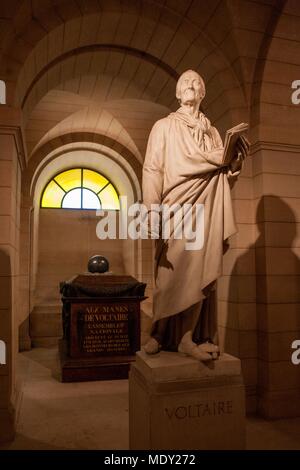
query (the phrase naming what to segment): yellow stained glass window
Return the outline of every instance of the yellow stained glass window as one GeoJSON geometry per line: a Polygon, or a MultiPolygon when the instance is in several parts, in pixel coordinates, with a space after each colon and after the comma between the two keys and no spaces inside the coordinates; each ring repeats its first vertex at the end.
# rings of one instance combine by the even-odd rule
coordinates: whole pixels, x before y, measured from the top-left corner
{"type": "Polygon", "coordinates": [[[42,197],[41,206],[51,208],[51,207],[56,208],[60,208],[62,203],[62,200],[65,194],[65,193],[53,180],[48,183],[48,184],[43,193],[42,197]]]}
{"type": "Polygon", "coordinates": [[[98,172],[89,169],[81,168],[76,168],[64,171],[57,175],[49,182],[45,188],[41,198],[41,208],[84,209],[89,209],[120,210],[119,198],[116,190],[110,181],[98,172]]]}
{"type": "Polygon", "coordinates": [[[72,169],[63,172],[56,176],[55,176],[54,180],[59,184],[64,191],[68,192],[68,191],[77,187],[81,187],[82,183],[81,178],[82,174],[82,170],[80,169],[72,169]]]}
{"type": "Polygon", "coordinates": [[[101,203],[102,209],[112,209],[116,210],[120,209],[119,197],[115,189],[111,183],[110,182],[103,190],[102,189],[98,195],[100,199],[101,203]]]}
{"type": "Polygon", "coordinates": [[[83,172],[83,187],[90,189],[97,194],[101,189],[109,183],[109,181],[103,176],[95,171],[84,169],[83,172]]]}

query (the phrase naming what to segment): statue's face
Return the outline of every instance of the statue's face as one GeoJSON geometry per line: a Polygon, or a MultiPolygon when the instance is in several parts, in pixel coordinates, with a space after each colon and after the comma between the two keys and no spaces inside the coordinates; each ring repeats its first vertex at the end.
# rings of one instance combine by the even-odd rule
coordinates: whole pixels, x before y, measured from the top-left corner
{"type": "Polygon", "coordinates": [[[201,79],[197,73],[192,71],[188,71],[181,76],[179,80],[179,86],[177,92],[177,97],[180,101],[182,105],[189,104],[200,104],[203,97],[203,92],[201,79]]]}

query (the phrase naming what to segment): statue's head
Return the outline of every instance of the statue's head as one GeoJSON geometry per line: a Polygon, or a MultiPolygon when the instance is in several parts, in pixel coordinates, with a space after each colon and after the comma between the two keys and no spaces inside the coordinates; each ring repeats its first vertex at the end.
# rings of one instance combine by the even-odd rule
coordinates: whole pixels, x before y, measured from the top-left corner
{"type": "Polygon", "coordinates": [[[188,104],[198,104],[199,106],[205,95],[205,85],[203,80],[201,76],[196,72],[192,70],[188,70],[179,77],[176,87],[176,97],[181,105],[188,104]]]}

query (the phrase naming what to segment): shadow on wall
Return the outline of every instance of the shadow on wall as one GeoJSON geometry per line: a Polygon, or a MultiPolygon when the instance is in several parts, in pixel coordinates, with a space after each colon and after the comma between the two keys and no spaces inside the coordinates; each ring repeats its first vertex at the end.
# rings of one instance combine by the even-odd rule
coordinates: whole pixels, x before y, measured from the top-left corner
{"type": "MultiPolygon", "coordinates": [[[[270,320],[272,324],[272,331],[285,332],[287,328],[285,316],[286,304],[300,305],[298,280],[300,273],[300,262],[298,257],[293,251],[297,234],[296,218],[293,211],[286,202],[274,195],[266,195],[259,200],[256,215],[256,223],[259,230],[259,235],[255,243],[240,257],[235,262],[230,278],[227,324],[225,340],[225,351],[241,358],[245,382],[250,386],[256,386],[257,380],[257,358],[264,354],[258,345],[259,337],[257,330],[264,335],[270,328],[270,320]],[[250,265],[255,266],[255,275],[249,275],[249,269],[250,265]],[[277,314],[281,309],[281,316],[277,314]]],[[[293,317],[293,328],[289,325],[288,330],[300,331],[300,314],[293,317]]],[[[282,355],[286,356],[286,351],[282,351],[282,355]]],[[[285,356],[282,360],[286,360],[285,356]]]]}

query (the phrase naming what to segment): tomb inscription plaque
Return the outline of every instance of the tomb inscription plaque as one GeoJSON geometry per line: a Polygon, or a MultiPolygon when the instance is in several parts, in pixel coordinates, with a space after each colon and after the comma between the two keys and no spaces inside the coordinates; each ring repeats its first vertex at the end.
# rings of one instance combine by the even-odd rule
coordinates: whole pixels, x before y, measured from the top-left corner
{"type": "Polygon", "coordinates": [[[135,360],[135,354],[140,348],[140,303],[144,298],[145,284],[139,282],[130,276],[119,275],[106,274],[93,274],[79,275],[67,282],[61,284],[63,307],[63,323],[64,337],[60,343],[62,370],[62,380],[65,381],[127,378],[130,363],[135,360]]]}

